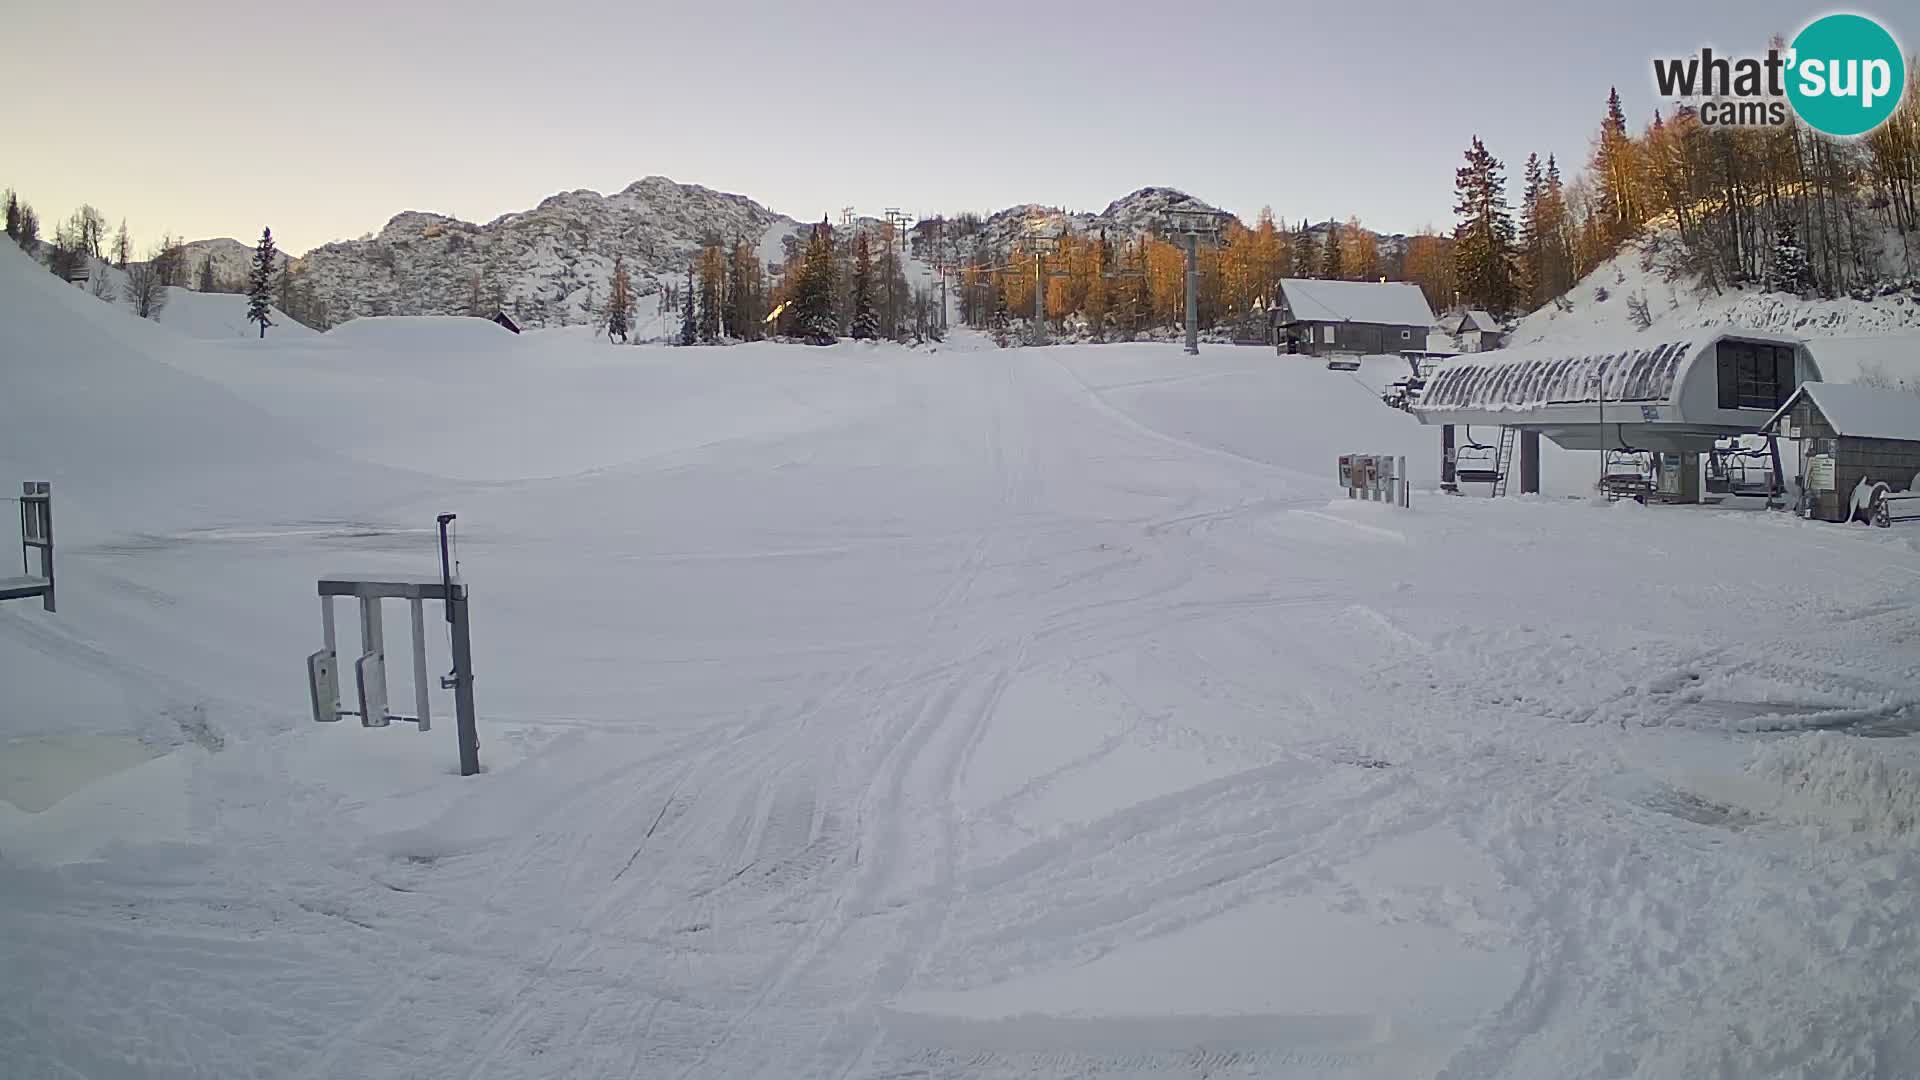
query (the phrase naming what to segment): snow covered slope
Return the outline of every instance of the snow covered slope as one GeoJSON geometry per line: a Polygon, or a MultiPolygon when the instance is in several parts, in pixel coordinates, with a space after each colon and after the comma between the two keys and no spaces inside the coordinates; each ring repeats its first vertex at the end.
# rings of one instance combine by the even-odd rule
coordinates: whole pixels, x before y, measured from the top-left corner
{"type": "MultiPolygon", "coordinates": [[[[1340,451],[1431,453],[1433,433],[1380,406],[1364,380],[1256,350],[1154,344],[995,350],[967,333],[935,350],[869,345],[616,348],[569,330],[480,338],[476,322],[377,320],[299,341],[193,342],[127,318],[17,260],[0,257],[0,473],[57,469],[59,512],[91,521],[61,552],[62,613],[0,606],[0,967],[0,1053],[17,1076],[1440,1077],[1914,1076],[1918,756],[1903,733],[1915,730],[1920,546],[1911,531],[1831,527],[1761,514],[1417,495],[1412,511],[1346,501],[1331,478],[1340,451]],[[458,779],[444,694],[431,733],[309,722],[300,658],[320,645],[312,583],[323,572],[432,573],[434,513],[454,510],[473,607],[483,776],[458,779]]],[[[387,634],[396,700],[409,699],[402,615],[387,634]]],[[[449,663],[436,622],[428,667],[449,663]]]]}
{"type": "Polygon", "coordinates": [[[1556,339],[1623,338],[1678,327],[1736,325],[1812,338],[1844,338],[1898,334],[1920,334],[1920,294],[1897,290],[1871,299],[1808,299],[1756,289],[1699,290],[1689,279],[1672,282],[1646,264],[1643,242],[1633,240],[1584,279],[1568,294],[1569,310],[1550,304],[1519,321],[1509,337],[1513,345],[1556,339]],[[1652,324],[1646,332],[1635,325],[1630,303],[1643,299],[1652,324]]]}

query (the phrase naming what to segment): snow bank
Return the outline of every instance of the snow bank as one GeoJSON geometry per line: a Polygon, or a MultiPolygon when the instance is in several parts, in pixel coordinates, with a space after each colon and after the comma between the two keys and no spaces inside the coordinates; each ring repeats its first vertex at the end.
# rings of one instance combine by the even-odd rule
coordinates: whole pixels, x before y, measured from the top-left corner
{"type": "Polygon", "coordinates": [[[1920,824],[1920,749],[1884,740],[1866,740],[1834,732],[1817,732],[1768,742],[1754,753],[1746,769],[1748,775],[1779,789],[1778,801],[1770,809],[1773,813],[1883,836],[1906,836],[1920,824]]]}

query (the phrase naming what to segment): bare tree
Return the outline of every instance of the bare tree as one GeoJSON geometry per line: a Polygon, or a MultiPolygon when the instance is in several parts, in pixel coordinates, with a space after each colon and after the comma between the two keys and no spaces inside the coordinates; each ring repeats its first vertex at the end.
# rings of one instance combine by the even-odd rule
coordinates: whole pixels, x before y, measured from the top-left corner
{"type": "Polygon", "coordinates": [[[19,204],[19,215],[18,232],[15,238],[19,246],[30,255],[37,257],[37,250],[39,243],[39,221],[36,213],[30,204],[23,201],[19,204]]]}
{"type": "Polygon", "coordinates": [[[120,224],[112,248],[113,261],[116,268],[125,270],[131,257],[131,242],[125,219],[120,224]]]}
{"type": "Polygon", "coordinates": [[[168,296],[161,263],[161,257],[165,249],[159,249],[148,262],[130,264],[127,273],[127,282],[122,292],[135,314],[143,318],[157,318],[165,306],[168,296]]]}
{"type": "Polygon", "coordinates": [[[77,249],[93,259],[102,259],[106,250],[106,219],[100,211],[90,205],[84,204],[72,214],[69,224],[70,233],[77,245],[77,249]]]}
{"type": "Polygon", "coordinates": [[[112,280],[104,271],[91,275],[90,290],[95,298],[112,303],[115,291],[112,280]]]}

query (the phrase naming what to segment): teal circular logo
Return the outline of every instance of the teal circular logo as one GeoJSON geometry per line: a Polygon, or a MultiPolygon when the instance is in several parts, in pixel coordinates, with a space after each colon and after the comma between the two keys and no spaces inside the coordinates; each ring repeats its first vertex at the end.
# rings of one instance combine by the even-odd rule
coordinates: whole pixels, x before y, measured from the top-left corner
{"type": "Polygon", "coordinates": [[[1888,119],[1901,101],[1907,75],[1904,54],[1890,33],[1875,20],[1858,14],[1844,13],[1824,16],[1807,25],[1792,41],[1786,93],[1796,113],[1811,127],[1828,135],[1848,137],[1866,134],[1888,119]]]}

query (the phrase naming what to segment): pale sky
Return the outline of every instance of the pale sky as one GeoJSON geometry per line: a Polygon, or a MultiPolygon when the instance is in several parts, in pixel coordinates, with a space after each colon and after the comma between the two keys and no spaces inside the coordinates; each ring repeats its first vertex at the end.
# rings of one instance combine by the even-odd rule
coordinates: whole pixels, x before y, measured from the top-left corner
{"type": "MultiPolygon", "coordinates": [[[[847,205],[873,215],[889,205],[924,214],[1037,202],[1091,211],[1142,185],[1170,185],[1248,217],[1267,204],[1287,220],[1355,215],[1382,232],[1451,225],[1452,173],[1475,133],[1508,165],[1511,195],[1528,151],[1583,162],[1610,85],[1618,85],[1637,129],[1654,105],[1650,59],[1714,46],[1744,54],[1832,9],[1778,0],[1619,0],[1574,6],[1528,0],[1450,4],[1401,0],[1149,4],[979,0],[948,4],[573,0],[533,3],[334,0],[294,6],[258,0],[23,0],[9,12],[0,83],[7,132],[0,184],[15,186],[49,224],[85,201],[128,223],[141,248],[163,232],[251,239],[267,223],[291,252],[376,230],[400,210],[429,210],[483,222],[564,189],[617,190],[650,173],[739,193],[804,221],[847,205]]],[[[1920,42],[1920,20],[1904,6],[1853,8],[1881,19],[1910,51],[1920,42]]]]}

